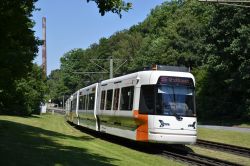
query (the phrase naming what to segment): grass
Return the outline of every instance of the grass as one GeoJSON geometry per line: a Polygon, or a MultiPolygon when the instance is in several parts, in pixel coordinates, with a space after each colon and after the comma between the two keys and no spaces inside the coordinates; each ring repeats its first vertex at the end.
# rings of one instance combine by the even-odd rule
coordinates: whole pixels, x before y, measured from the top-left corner
{"type": "Polygon", "coordinates": [[[201,154],[206,156],[209,155],[210,157],[217,158],[223,160],[229,161],[238,164],[236,163],[246,166],[250,166],[250,158],[239,156],[232,154],[219,151],[216,151],[208,149],[198,147],[194,146],[187,146],[189,147],[196,153],[201,154]]]}
{"type": "Polygon", "coordinates": [[[250,148],[250,133],[248,132],[227,131],[223,130],[219,130],[203,128],[198,128],[198,138],[201,139],[211,141],[218,142],[235,145],[238,146],[246,147],[250,148]]]}
{"type": "Polygon", "coordinates": [[[143,153],[96,138],[81,132],[66,123],[63,116],[44,115],[42,116],[35,116],[28,118],[8,116],[0,116],[0,165],[22,165],[29,166],[27,165],[48,166],[91,165],[136,165],[138,166],[143,165],[183,165],[183,164],[154,155],[143,153]]]}
{"type": "Polygon", "coordinates": [[[236,125],[236,127],[249,128],[250,128],[250,124],[246,123],[243,123],[239,125],[236,125]]]}
{"type": "MultiPolygon", "coordinates": [[[[218,142],[235,145],[238,146],[246,147],[250,148],[250,133],[248,132],[243,132],[231,131],[219,130],[203,128],[198,128],[198,138],[201,139],[211,141],[218,142]]],[[[187,146],[189,147],[196,153],[224,160],[243,165],[250,166],[250,158],[238,156],[236,155],[224,152],[212,150],[195,146],[187,146]]]]}

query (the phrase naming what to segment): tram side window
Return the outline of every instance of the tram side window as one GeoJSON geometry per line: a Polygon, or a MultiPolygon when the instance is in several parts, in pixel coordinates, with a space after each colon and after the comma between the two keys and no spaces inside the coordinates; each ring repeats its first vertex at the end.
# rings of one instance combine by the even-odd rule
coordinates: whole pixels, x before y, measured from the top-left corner
{"type": "Polygon", "coordinates": [[[113,91],[111,88],[111,90],[107,90],[107,94],[106,103],[106,110],[111,110],[112,103],[112,99],[113,91]]]}
{"type": "Polygon", "coordinates": [[[94,93],[90,93],[92,94],[89,94],[89,101],[88,106],[88,110],[94,110],[95,94],[94,93]]]}
{"type": "Polygon", "coordinates": [[[85,102],[86,100],[85,105],[85,110],[89,109],[88,108],[89,102],[89,95],[86,95],[86,97],[85,102]]]}
{"type": "Polygon", "coordinates": [[[83,110],[86,110],[86,98],[87,98],[85,94],[83,97],[83,107],[82,105],[83,110]]]}
{"type": "Polygon", "coordinates": [[[121,89],[120,105],[120,110],[132,110],[133,105],[134,91],[134,86],[129,86],[131,87],[125,87],[121,89]]]}
{"type": "Polygon", "coordinates": [[[72,106],[72,110],[76,110],[76,102],[77,104],[76,99],[77,101],[76,97],[74,100],[73,98],[72,106]]]}
{"type": "Polygon", "coordinates": [[[154,92],[155,90],[155,86],[151,85],[142,85],[141,88],[140,98],[139,109],[139,113],[142,114],[154,114],[155,98],[154,92]]]}
{"type": "Polygon", "coordinates": [[[84,96],[80,96],[79,99],[79,110],[83,110],[85,108],[83,107],[84,101],[84,96]]]}
{"type": "Polygon", "coordinates": [[[70,112],[72,112],[73,108],[73,101],[70,101],[70,112]]]}
{"type": "Polygon", "coordinates": [[[117,110],[118,109],[119,99],[119,95],[120,89],[115,89],[114,94],[113,108],[113,110],[117,110]]]}
{"type": "Polygon", "coordinates": [[[105,102],[106,91],[102,91],[101,96],[101,102],[100,109],[103,110],[104,110],[105,102]]]}

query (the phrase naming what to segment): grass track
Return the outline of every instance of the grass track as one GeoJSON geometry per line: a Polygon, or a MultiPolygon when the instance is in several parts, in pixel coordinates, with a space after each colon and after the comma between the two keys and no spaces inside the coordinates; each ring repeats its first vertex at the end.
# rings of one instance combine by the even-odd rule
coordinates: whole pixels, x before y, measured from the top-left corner
{"type": "Polygon", "coordinates": [[[246,166],[250,166],[250,158],[239,156],[232,154],[224,152],[211,150],[209,149],[201,148],[199,147],[189,146],[187,147],[191,147],[192,150],[196,153],[204,155],[209,155],[211,157],[223,160],[229,161],[231,162],[240,164],[246,166]]]}
{"type": "Polygon", "coordinates": [[[201,128],[199,128],[198,131],[198,138],[201,139],[211,141],[218,142],[235,145],[238,146],[246,147],[250,148],[250,133],[248,132],[242,132],[232,131],[220,130],[201,128]]]}
{"type": "Polygon", "coordinates": [[[75,129],[64,121],[63,116],[44,115],[42,116],[35,116],[27,118],[8,116],[0,116],[0,166],[16,165],[61,166],[67,166],[72,165],[76,166],[81,165],[120,165],[134,165],[138,166],[143,165],[184,165],[174,161],[165,159],[161,157],[147,154],[130,149],[90,136],[75,129]]]}
{"type": "MultiPolygon", "coordinates": [[[[198,138],[201,139],[211,141],[218,142],[235,145],[238,146],[246,147],[250,148],[250,133],[248,132],[241,132],[233,131],[219,130],[202,128],[198,128],[198,138]]],[[[195,152],[204,155],[208,155],[208,156],[232,162],[237,163],[248,166],[250,166],[250,158],[238,156],[233,154],[228,153],[219,151],[211,150],[194,146],[187,146],[189,147],[195,152]]]]}

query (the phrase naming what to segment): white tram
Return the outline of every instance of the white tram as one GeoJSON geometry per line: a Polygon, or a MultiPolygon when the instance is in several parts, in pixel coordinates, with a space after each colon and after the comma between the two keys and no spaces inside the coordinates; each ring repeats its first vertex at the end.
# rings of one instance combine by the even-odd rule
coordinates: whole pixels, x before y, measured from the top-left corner
{"type": "Polygon", "coordinates": [[[153,70],[142,71],[107,80],[102,81],[81,89],[74,93],[66,102],[66,119],[74,123],[98,131],[130,139],[139,141],[162,142],[174,144],[192,144],[196,142],[197,136],[197,122],[195,108],[195,96],[194,92],[195,82],[193,75],[184,67],[177,67],[156,65],[153,70]]]}

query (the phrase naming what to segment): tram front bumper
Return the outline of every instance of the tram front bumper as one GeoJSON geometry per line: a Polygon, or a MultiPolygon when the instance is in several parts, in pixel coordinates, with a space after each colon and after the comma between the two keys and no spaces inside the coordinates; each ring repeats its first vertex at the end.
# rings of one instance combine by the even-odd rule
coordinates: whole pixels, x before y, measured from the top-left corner
{"type": "Polygon", "coordinates": [[[161,133],[153,132],[149,132],[149,141],[155,142],[159,142],[171,144],[195,144],[197,139],[197,135],[195,134],[185,134],[169,133],[161,133]]]}

